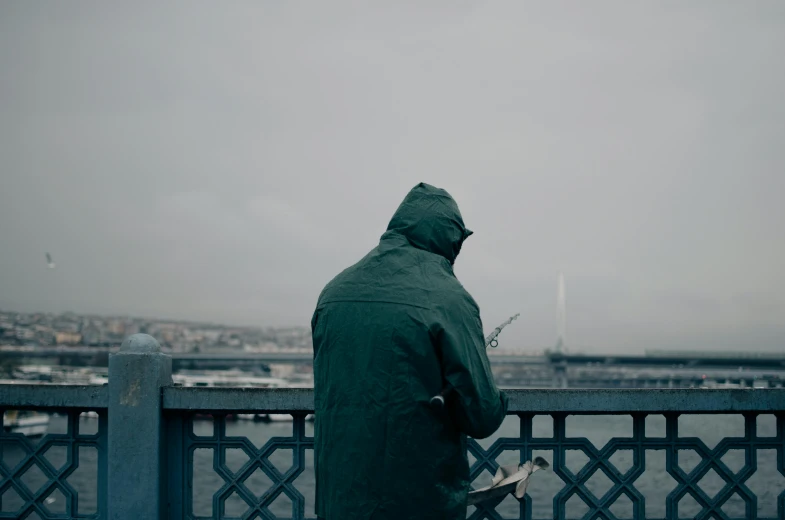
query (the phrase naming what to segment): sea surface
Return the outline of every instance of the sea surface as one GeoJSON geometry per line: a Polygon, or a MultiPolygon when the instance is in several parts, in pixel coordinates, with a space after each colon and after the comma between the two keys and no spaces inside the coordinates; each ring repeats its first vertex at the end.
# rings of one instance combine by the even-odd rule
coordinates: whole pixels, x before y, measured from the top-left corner
{"type": "MultiPolygon", "coordinates": [[[[635,482],[635,487],[645,498],[646,518],[664,518],[666,497],[677,483],[665,470],[665,450],[647,450],[646,455],[646,470],[635,482]]],[[[757,450],[757,470],[745,483],[758,498],[758,517],[777,518],[777,497],[785,488],[785,478],[776,470],[777,450],[757,450]]],[[[213,469],[214,455],[213,449],[196,449],[193,454],[193,512],[197,518],[219,518],[219,511],[213,508],[213,496],[225,482],[213,469]]],[[[741,415],[686,415],[679,418],[680,437],[700,437],[711,450],[725,437],[740,437],[744,435],[744,422],[741,415]]],[[[631,437],[633,420],[628,416],[570,416],[567,421],[567,436],[584,437],[600,448],[612,437],[631,437]]],[[[66,480],[78,493],[78,509],[81,514],[96,512],[96,471],[97,455],[94,448],[81,448],[78,453],[79,466],[66,480]]],[[[564,485],[560,477],[549,469],[534,474],[528,491],[535,519],[553,519],[553,497],[564,485]]],[[[227,422],[227,436],[246,436],[257,448],[262,446],[272,437],[292,436],[292,422],[258,422],[237,420],[227,422]]],[[[305,499],[306,516],[314,517],[314,479],[312,450],[306,450],[305,470],[294,482],[305,499]]],[[[486,449],[497,437],[518,437],[519,420],[512,416],[507,418],[497,434],[479,442],[486,449]]],[[[244,482],[248,490],[258,496],[270,487],[272,481],[259,469],[244,482]]],[[[712,498],[726,484],[712,469],[697,485],[712,498]]],[[[248,507],[236,494],[225,500],[225,510],[220,517],[240,517],[248,507]]],[[[34,465],[21,479],[35,493],[46,481],[45,474],[34,465]]],[[[230,471],[237,472],[249,458],[241,450],[227,450],[225,464],[230,471]]],[[[275,450],[269,460],[283,472],[293,465],[292,450],[275,450]]],[[[736,495],[722,508],[730,518],[746,518],[745,503],[736,495]]],[[[3,444],[0,453],[6,466],[14,467],[22,457],[21,447],[3,444]]],[[[764,415],[758,417],[758,437],[768,437],[777,434],[774,416],[764,415]]],[[[588,490],[600,497],[610,486],[610,479],[598,473],[587,482],[588,490]]],[[[534,422],[535,437],[551,437],[553,429],[550,416],[537,416],[534,422]]],[[[650,416],[647,420],[647,437],[663,437],[665,422],[663,416],[650,416]]],[[[67,447],[55,446],[44,455],[56,468],[67,464],[67,447]]],[[[567,467],[576,474],[588,459],[581,451],[569,450],[565,458],[567,467]]],[[[58,490],[47,497],[47,508],[53,513],[66,513],[66,499],[58,490]]],[[[0,512],[17,511],[23,502],[12,489],[3,495],[0,512]]],[[[292,503],[281,495],[269,509],[280,518],[291,518],[292,503]]],[[[680,502],[679,517],[691,518],[702,509],[689,495],[680,502]]],[[[505,518],[518,518],[519,504],[510,496],[496,509],[505,518]]],[[[610,510],[619,518],[632,518],[632,502],[623,496],[610,510]]],[[[744,467],[744,452],[736,449],[721,459],[735,472],[744,467]]],[[[623,474],[632,464],[632,452],[620,451],[610,459],[623,474]]],[[[576,496],[567,503],[567,518],[581,518],[587,509],[576,496]]],[[[679,465],[689,472],[700,460],[695,452],[679,452],[679,465]]],[[[65,433],[67,419],[63,416],[52,416],[49,433],[65,433]]],[[[194,422],[194,434],[211,435],[213,424],[208,418],[194,422]]],[[[96,430],[98,419],[81,417],[80,430],[85,433],[96,430]]],[[[503,464],[518,462],[518,452],[506,452],[497,460],[503,464]]],[[[491,475],[485,471],[474,483],[475,487],[489,485],[491,475]]],[[[534,452],[553,464],[553,452],[534,452]]],[[[307,422],[306,435],[313,435],[313,423],[307,422]]]]}

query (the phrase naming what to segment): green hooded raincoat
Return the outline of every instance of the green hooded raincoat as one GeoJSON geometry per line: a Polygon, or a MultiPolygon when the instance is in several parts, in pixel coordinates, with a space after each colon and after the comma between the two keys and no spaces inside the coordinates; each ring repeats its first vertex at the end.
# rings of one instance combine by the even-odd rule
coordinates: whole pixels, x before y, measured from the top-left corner
{"type": "Polygon", "coordinates": [[[327,520],[465,519],[468,482],[466,435],[481,439],[491,435],[502,424],[507,408],[507,397],[496,388],[485,349],[483,332],[478,305],[454,276],[452,265],[470,231],[465,228],[457,204],[447,192],[421,182],[410,191],[394,215],[378,246],[357,263],[334,278],[321,293],[312,321],[315,382],[315,435],[316,513],[327,520]],[[447,384],[454,389],[443,412],[433,410],[428,401],[447,384]]]}

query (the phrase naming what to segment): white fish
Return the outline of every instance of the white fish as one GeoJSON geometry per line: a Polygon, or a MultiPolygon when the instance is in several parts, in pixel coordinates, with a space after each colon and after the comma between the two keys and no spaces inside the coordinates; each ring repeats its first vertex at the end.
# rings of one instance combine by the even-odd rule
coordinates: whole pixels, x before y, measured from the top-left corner
{"type": "Polygon", "coordinates": [[[46,255],[46,259],[48,267],[48,268],[53,269],[54,269],[56,265],[55,264],[52,260],[51,256],[47,251],[46,255]]]}

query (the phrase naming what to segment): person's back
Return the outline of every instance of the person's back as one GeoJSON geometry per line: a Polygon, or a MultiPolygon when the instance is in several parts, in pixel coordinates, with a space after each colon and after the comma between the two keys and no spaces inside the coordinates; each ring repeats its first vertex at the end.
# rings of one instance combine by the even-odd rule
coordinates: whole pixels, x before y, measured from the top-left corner
{"type": "Polygon", "coordinates": [[[466,434],[479,438],[490,436],[500,425],[507,410],[507,399],[494,384],[485,349],[478,306],[453,275],[452,265],[470,231],[465,229],[456,202],[444,191],[422,183],[412,189],[394,215],[378,246],[360,261],[337,276],[322,291],[312,320],[315,382],[315,422],[316,515],[327,520],[436,519],[465,519],[468,485],[466,434]],[[446,385],[453,388],[443,413],[433,409],[428,401],[446,385]]]}

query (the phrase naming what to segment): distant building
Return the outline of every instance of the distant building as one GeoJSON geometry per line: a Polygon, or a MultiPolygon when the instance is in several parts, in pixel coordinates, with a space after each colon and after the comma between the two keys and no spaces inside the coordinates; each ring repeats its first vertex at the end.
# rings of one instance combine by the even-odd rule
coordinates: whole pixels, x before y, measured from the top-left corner
{"type": "Polygon", "coordinates": [[[81,344],[82,340],[82,334],[75,332],[56,332],[56,343],[59,345],[76,345],[81,344]]]}
{"type": "Polygon", "coordinates": [[[33,329],[36,339],[40,345],[44,345],[46,346],[54,344],[55,340],[55,332],[50,328],[45,326],[39,325],[35,325],[33,329]]]}
{"type": "Polygon", "coordinates": [[[112,334],[118,335],[122,336],[125,332],[126,326],[124,322],[118,319],[116,320],[111,320],[106,323],[106,331],[112,334]]]}
{"type": "Polygon", "coordinates": [[[79,333],[79,323],[76,321],[66,321],[61,319],[56,321],[52,324],[52,328],[56,331],[61,332],[66,332],[79,333]]]}
{"type": "Polygon", "coordinates": [[[30,340],[34,339],[35,335],[34,330],[24,327],[15,327],[15,335],[18,340],[30,340]]]}
{"type": "Polygon", "coordinates": [[[102,337],[101,330],[97,327],[92,324],[82,327],[81,337],[82,335],[82,341],[84,345],[97,345],[101,343],[102,337]]]}
{"type": "Polygon", "coordinates": [[[131,323],[126,325],[124,335],[126,336],[139,333],[141,332],[141,328],[138,324],[134,323],[131,323]]]}

